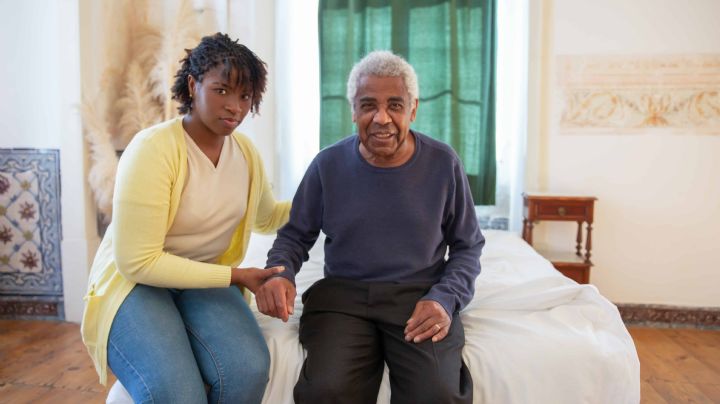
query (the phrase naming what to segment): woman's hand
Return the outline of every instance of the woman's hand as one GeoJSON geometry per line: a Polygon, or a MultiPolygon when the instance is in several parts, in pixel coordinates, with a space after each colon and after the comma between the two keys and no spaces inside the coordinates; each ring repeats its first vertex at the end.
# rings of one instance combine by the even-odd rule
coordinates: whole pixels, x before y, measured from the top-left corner
{"type": "Polygon", "coordinates": [[[247,288],[252,292],[255,293],[258,288],[268,279],[274,275],[284,271],[284,267],[273,267],[268,269],[252,268],[232,268],[231,277],[231,283],[243,286],[247,288]]]}

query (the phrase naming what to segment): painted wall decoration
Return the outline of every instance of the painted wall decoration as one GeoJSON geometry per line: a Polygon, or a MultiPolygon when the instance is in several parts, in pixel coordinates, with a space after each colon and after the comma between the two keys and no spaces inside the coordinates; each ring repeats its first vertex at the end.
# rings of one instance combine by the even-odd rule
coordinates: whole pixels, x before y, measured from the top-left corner
{"type": "Polygon", "coordinates": [[[61,260],[60,242],[61,236],[59,150],[18,149],[0,149],[0,317],[14,317],[37,316],[63,319],[61,260]]]}
{"type": "Polygon", "coordinates": [[[697,55],[615,56],[558,56],[557,63],[560,108],[559,127],[561,132],[578,133],[598,131],[616,133],[629,132],[666,131],[670,132],[720,134],[720,55],[697,55]]]}

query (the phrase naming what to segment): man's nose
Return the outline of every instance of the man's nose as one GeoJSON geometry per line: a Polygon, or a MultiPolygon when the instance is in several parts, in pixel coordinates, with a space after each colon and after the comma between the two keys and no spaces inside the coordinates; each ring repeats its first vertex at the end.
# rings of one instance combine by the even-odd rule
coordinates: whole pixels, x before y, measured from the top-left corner
{"type": "Polygon", "coordinates": [[[383,125],[388,123],[391,121],[390,116],[387,112],[386,108],[378,108],[378,110],[375,114],[373,118],[373,121],[379,124],[383,125]]]}

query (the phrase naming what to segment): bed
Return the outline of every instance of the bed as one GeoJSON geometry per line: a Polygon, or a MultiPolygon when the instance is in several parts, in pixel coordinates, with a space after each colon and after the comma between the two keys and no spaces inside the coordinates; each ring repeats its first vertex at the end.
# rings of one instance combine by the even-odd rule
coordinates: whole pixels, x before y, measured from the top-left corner
{"type": "MultiPolygon", "coordinates": [[[[633,342],[615,306],[603,297],[594,286],[578,284],[560,274],[515,233],[495,230],[484,230],[487,241],[481,260],[483,273],[477,278],[475,298],[461,313],[466,339],[463,357],[473,376],[474,403],[638,403],[640,399],[640,365],[633,342]]],[[[269,404],[293,403],[292,390],[302,365],[304,352],[298,340],[298,326],[302,308],[300,294],[322,276],[323,253],[322,236],[310,253],[310,258],[296,278],[298,293],[295,312],[288,323],[263,315],[251,304],[268,344],[272,360],[270,379],[262,402],[269,404]]],[[[254,235],[243,266],[263,266],[274,237],[254,235]]],[[[108,396],[108,403],[132,402],[120,384],[116,382],[108,396]]],[[[388,404],[390,396],[388,373],[386,368],[378,399],[378,404],[388,404]]]]}

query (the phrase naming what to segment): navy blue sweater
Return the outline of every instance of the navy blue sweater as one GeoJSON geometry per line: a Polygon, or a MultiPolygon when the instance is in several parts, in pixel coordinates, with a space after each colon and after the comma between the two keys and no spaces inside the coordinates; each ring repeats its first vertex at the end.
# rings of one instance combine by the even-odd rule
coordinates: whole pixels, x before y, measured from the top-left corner
{"type": "Polygon", "coordinates": [[[374,282],[430,282],[435,284],[423,299],[436,300],[451,315],[465,307],[474,294],[474,280],[480,272],[479,257],[485,241],[479,228],[467,179],[458,156],[448,145],[414,131],[416,149],[410,160],[399,167],[381,168],[371,166],[359,153],[359,137],[354,135],[322,150],[311,163],[293,199],[289,222],[280,230],[268,257],[267,266],[285,266],[286,270],[280,275],[293,281],[321,230],[326,234],[324,276],[374,282]]]}

